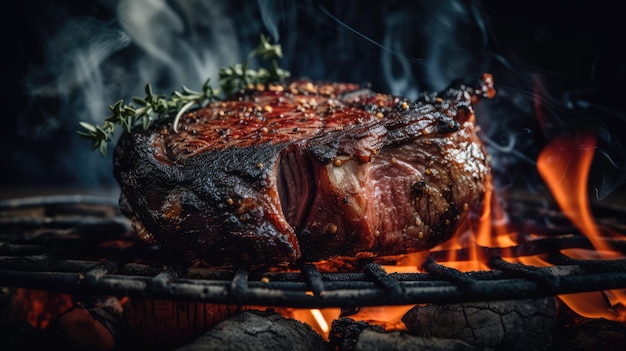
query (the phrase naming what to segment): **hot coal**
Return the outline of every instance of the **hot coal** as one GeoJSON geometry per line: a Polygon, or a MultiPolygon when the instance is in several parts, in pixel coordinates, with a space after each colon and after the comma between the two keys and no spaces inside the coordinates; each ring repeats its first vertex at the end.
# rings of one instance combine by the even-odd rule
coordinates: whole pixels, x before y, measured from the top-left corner
{"type": "Polygon", "coordinates": [[[123,320],[122,313],[123,309],[118,299],[113,297],[102,298],[92,297],[83,302],[78,302],[73,306],[57,316],[44,329],[28,328],[24,325],[15,324],[11,330],[14,334],[0,342],[0,348],[4,350],[46,350],[50,349],[69,350],[88,350],[101,351],[124,350],[131,345],[127,327],[123,320]],[[6,339],[9,343],[3,344],[6,339]]]}

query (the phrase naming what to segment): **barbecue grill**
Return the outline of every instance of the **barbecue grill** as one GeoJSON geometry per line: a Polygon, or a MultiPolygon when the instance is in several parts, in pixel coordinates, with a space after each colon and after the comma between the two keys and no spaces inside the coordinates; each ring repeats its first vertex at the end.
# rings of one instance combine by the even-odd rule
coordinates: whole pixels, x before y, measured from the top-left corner
{"type": "MultiPolygon", "coordinates": [[[[304,308],[375,306],[432,303],[443,304],[474,301],[524,299],[565,294],[626,288],[626,260],[583,260],[566,257],[560,250],[573,248],[592,249],[591,243],[571,226],[561,214],[530,199],[510,202],[524,210],[534,209],[536,218],[543,218],[552,224],[551,232],[543,238],[524,241],[508,249],[478,247],[488,258],[489,270],[464,272],[440,264],[451,252],[433,251],[422,266],[424,273],[388,273],[378,261],[363,261],[359,270],[352,272],[322,272],[313,264],[304,264],[292,271],[195,268],[185,268],[164,263],[157,248],[141,242],[133,233],[129,221],[120,214],[116,200],[104,197],[77,195],[58,195],[0,201],[0,286],[31,288],[60,292],[182,300],[226,304],[277,306],[304,308]],[[507,262],[506,258],[543,254],[552,267],[539,267],[507,262]]],[[[621,208],[604,206],[593,209],[599,216],[598,223],[604,230],[624,232],[626,225],[621,208]]],[[[626,254],[626,239],[606,239],[618,251],[626,254]]],[[[455,253],[458,261],[468,258],[467,250],[463,249],[455,253]]]]}

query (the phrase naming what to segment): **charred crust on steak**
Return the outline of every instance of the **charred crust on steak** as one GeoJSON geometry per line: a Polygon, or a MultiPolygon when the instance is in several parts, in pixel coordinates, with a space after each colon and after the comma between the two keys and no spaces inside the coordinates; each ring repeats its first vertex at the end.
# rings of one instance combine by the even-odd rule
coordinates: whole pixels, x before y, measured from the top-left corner
{"type": "Polygon", "coordinates": [[[176,134],[166,122],[147,131],[138,130],[123,134],[115,148],[114,174],[121,187],[120,208],[133,221],[141,238],[157,244],[169,261],[186,265],[237,266],[279,265],[327,259],[339,256],[387,256],[426,250],[450,238],[481,201],[491,180],[488,156],[477,134],[473,106],[483,97],[492,97],[494,93],[492,76],[485,75],[475,84],[455,83],[440,93],[425,93],[415,101],[372,91],[350,83],[315,83],[305,79],[254,88],[186,114],[180,120],[176,134]]]}

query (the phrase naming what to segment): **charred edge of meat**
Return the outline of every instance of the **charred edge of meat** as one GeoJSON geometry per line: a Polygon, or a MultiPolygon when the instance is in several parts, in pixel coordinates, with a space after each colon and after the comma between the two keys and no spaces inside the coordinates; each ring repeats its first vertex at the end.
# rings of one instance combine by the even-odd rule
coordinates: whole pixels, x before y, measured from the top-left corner
{"type": "Polygon", "coordinates": [[[440,118],[437,125],[437,130],[439,133],[446,134],[458,131],[460,128],[460,124],[456,119],[448,118],[440,118]]]}
{"type": "Polygon", "coordinates": [[[299,257],[299,249],[295,237],[275,222],[271,216],[255,205],[257,200],[263,198],[259,192],[268,187],[268,174],[284,145],[268,145],[252,148],[232,148],[224,152],[203,153],[196,157],[187,159],[183,166],[172,164],[161,158],[160,135],[148,132],[123,134],[115,150],[114,171],[124,194],[120,199],[121,210],[130,218],[137,219],[138,234],[155,241],[163,252],[165,260],[172,263],[197,265],[203,263],[218,266],[237,264],[252,266],[262,263],[279,264],[299,257]],[[265,162],[268,167],[258,167],[265,162]]]}
{"type": "Polygon", "coordinates": [[[412,184],[411,187],[411,197],[413,198],[420,197],[424,196],[424,189],[426,185],[426,183],[424,179],[420,179],[412,184]]]}

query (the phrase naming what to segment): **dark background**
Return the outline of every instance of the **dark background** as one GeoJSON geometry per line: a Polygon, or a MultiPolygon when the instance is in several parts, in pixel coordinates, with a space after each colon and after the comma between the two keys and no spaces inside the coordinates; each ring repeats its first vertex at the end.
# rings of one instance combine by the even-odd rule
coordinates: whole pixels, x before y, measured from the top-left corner
{"type": "Polygon", "coordinates": [[[76,135],[79,121],[99,123],[108,115],[108,104],[142,95],[144,84],[151,83],[156,92],[168,94],[184,85],[197,90],[208,76],[216,76],[217,68],[242,61],[263,32],[282,44],[285,58],[280,63],[295,76],[370,84],[375,90],[415,98],[419,92],[442,89],[454,79],[476,79],[483,71],[494,74],[497,96],[480,104],[477,111],[486,144],[492,157],[498,189],[543,190],[543,185],[534,165],[538,154],[549,141],[562,134],[594,133],[598,141],[588,191],[598,200],[621,198],[626,178],[625,162],[626,90],[626,24],[616,2],[606,1],[275,1],[82,1],[22,1],[11,3],[15,10],[3,12],[2,126],[0,130],[1,169],[0,182],[3,198],[52,189],[87,189],[95,191],[115,189],[110,154],[105,158],[90,150],[90,143],[76,135]]]}

